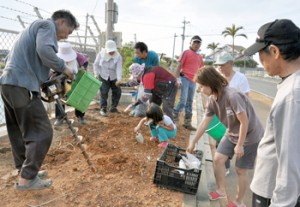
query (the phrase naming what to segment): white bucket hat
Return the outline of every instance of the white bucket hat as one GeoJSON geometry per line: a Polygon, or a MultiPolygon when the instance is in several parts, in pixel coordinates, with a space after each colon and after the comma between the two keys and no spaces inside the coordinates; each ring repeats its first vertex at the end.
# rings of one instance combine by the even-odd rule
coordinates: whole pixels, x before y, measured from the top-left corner
{"type": "Polygon", "coordinates": [[[105,49],[107,53],[113,52],[116,52],[117,50],[116,44],[113,40],[109,40],[106,42],[105,49]]]}
{"type": "Polygon", "coordinates": [[[76,59],[77,55],[75,51],[72,48],[71,44],[67,42],[58,42],[58,48],[59,46],[57,56],[64,60],[65,62],[69,62],[76,59]]]}
{"type": "Polygon", "coordinates": [[[227,52],[224,52],[220,54],[217,58],[215,63],[213,64],[217,65],[221,65],[225,64],[230,61],[233,61],[233,58],[231,54],[227,52]]]}

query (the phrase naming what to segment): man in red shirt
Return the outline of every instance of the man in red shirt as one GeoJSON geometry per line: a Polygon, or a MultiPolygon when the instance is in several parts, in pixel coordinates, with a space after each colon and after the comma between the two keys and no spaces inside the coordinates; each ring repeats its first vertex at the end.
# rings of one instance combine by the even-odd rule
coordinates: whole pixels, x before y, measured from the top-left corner
{"type": "Polygon", "coordinates": [[[132,75],[130,81],[126,83],[117,82],[116,84],[119,86],[130,86],[130,87],[138,85],[141,82],[144,88],[144,94],[132,105],[136,106],[142,103],[146,103],[149,100],[154,103],[158,105],[162,105],[163,112],[167,115],[173,120],[173,109],[176,95],[178,87],[176,86],[178,85],[176,79],[172,74],[162,67],[158,66],[147,67],[143,64],[141,65],[137,63],[133,63],[129,69],[132,75]]]}
{"type": "Polygon", "coordinates": [[[178,78],[181,83],[180,99],[177,105],[174,110],[174,120],[176,124],[178,123],[179,115],[183,108],[185,108],[185,115],[184,122],[183,126],[188,129],[193,130],[197,130],[191,125],[192,113],[192,106],[194,94],[195,92],[196,84],[193,80],[194,76],[199,69],[204,66],[202,57],[199,52],[202,40],[199,36],[193,36],[190,43],[190,48],[182,53],[179,58],[178,65],[176,71],[176,78],[178,78]]]}

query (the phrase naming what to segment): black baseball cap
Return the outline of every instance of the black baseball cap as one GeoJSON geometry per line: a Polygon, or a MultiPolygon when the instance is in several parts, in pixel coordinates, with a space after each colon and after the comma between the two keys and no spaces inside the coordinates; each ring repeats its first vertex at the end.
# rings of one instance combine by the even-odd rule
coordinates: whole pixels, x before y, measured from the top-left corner
{"type": "Polygon", "coordinates": [[[196,35],[191,38],[191,42],[193,42],[197,41],[201,43],[202,41],[202,39],[197,35],[196,35]]]}
{"type": "Polygon", "coordinates": [[[300,42],[300,30],[291,20],[285,19],[279,19],[281,20],[276,20],[272,22],[267,23],[260,27],[257,34],[256,42],[244,51],[244,55],[250,56],[258,52],[264,48],[271,44],[278,45],[290,44],[300,42]]]}

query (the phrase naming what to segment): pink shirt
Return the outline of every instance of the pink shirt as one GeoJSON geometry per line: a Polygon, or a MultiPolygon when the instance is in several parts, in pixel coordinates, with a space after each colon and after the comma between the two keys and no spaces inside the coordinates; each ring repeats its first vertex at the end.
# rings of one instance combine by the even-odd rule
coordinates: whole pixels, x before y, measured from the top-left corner
{"type": "Polygon", "coordinates": [[[204,63],[201,55],[190,49],[185,51],[180,55],[179,60],[179,61],[181,64],[182,65],[181,70],[184,74],[189,80],[194,82],[193,79],[198,69],[204,66],[204,63]]]}

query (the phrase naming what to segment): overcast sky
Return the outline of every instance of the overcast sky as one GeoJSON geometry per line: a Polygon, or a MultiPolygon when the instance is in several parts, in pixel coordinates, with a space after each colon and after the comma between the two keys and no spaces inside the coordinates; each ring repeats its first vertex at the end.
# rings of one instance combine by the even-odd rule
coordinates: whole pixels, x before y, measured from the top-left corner
{"type": "MultiPolygon", "coordinates": [[[[164,53],[171,57],[173,52],[174,33],[180,36],[175,39],[175,55],[179,55],[182,46],[183,20],[190,22],[186,25],[184,49],[188,48],[190,38],[194,35],[198,35],[202,37],[203,43],[200,51],[208,55],[212,52],[205,47],[212,42],[219,43],[221,47],[226,44],[232,44],[232,39],[221,35],[222,31],[233,24],[245,27],[240,32],[247,35],[248,39],[241,37],[237,37],[235,41],[236,45],[240,45],[246,47],[250,45],[254,42],[258,28],[263,24],[278,19],[285,18],[290,19],[300,26],[300,1],[293,0],[210,0],[114,0],[118,5],[119,13],[118,22],[115,26],[115,32],[123,32],[123,43],[136,40],[145,42],[150,49],[160,53],[164,53]]],[[[38,7],[41,14],[44,18],[48,18],[55,11],[59,9],[66,9],[71,11],[78,19],[81,25],[79,32],[84,33],[86,22],[86,14],[92,15],[93,14],[102,32],[106,30],[106,26],[104,22],[104,9],[106,0],[86,0],[82,1],[76,0],[0,0],[0,28],[18,31],[22,31],[22,26],[17,20],[17,15],[19,15],[23,21],[29,23],[37,19],[36,14],[32,8],[38,7]]],[[[93,26],[93,34],[99,34],[93,26]]]]}

